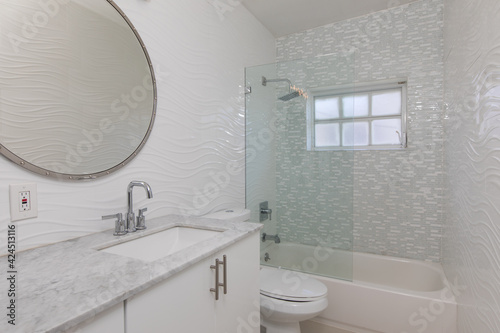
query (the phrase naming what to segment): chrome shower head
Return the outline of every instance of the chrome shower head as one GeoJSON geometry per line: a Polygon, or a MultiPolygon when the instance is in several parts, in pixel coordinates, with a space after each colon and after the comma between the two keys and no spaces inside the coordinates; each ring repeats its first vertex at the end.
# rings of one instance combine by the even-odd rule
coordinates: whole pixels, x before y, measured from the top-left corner
{"type": "Polygon", "coordinates": [[[278,98],[280,99],[278,100],[284,101],[288,101],[301,95],[300,94],[298,91],[293,91],[288,94],[278,98]]]}
{"type": "Polygon", "coordinates": [[[266,87],[267,83],[274,82],[287,82],[289,86],[289,92],[288,94],[278,98],[280,99],[278,100],[284,101],[288,101],[292,99],[301,95],[301,93],[297,90],[292,90],[292,83],[289,79],[283,78],[285,79],[267,79],[266,77],[262,76],[262,85],[266,87]]]}

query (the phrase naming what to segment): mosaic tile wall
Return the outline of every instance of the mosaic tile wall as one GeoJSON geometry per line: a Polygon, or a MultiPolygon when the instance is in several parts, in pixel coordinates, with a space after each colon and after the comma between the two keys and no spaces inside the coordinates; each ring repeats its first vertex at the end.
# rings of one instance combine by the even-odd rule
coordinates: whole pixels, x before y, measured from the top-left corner
{"type": "Polygon", "coordinates": [[[408,82],[408,149],[396,151],[306,152],[305,107],[298,99],[276,105],[284,120],[278,131],[277,163],[277,206],[280,236],[285,240],[303,243],[321,242],[342,247],[352,247],[357,251],[440,262],[443,209],[443,150],[442,146],[443,38],[443,0],[422,0],[411,4],[287,36],[277,39],[277,62],[285,65],[278,65],[278,74],[308,88],[342,83],[349,79],[343,66],[331,67],[323,66],[323,72],[331,75],[301,76],[302,69],[293,68],[291,72],[287,72],[287,61],[335,53],[338,58],[354,55],[353,76],[355,83],[405,77],[408,82]]]}
{"type": "MultiPolygon", "coordinates": [[[[279,232],[286,240],[306,244],[320,244],[337,248],[352,249],[353,201],[353,169],[354,155],[352,151],[321,152],[306,151],[306,98],[298,97],[286,102],[277,100],[275,105],[277,117],[276,140],[276,157],[277,211],[279,232]]],[[[354,77],[354,54],[339,54],[309,59],[277,63],[278,78],[289,78],[297,88],[311,88],[353,83],[354,77]]],[[[277,98],[288,93],[287,84],[280,89],[276,88],[277,98]]]]}

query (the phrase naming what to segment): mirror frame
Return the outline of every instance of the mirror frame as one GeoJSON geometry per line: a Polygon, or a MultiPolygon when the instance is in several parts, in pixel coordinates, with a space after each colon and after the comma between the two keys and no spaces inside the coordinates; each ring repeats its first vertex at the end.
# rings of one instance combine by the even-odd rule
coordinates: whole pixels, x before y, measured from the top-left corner
{"type": "Polygon", "coordinates": [[[153,90],[153,104],[151,120],[146,133],[141,142],[133,152],[123,161],[112,167],[102,171],[90,174],[68,174],[52,171],[33,164],[23,159],[12,152],[0,143],[0,154],[4,156],[11,161],[16,164],[35,173],[45,176],[62,180],[78,181],[79,180],[92,180],[109,174],[120,169],[129,163],[132,159],[138,155],[139,151],[143,148],[151,133],[155,119],[157,110],[157,91],[156,80],[152,63],[145,45],[141,37],[132,23],[126,15],[113,0],[102,0],[108,2],[122,17],[128,24],[141,46],[147,61],[151,75],[153,90]]]}

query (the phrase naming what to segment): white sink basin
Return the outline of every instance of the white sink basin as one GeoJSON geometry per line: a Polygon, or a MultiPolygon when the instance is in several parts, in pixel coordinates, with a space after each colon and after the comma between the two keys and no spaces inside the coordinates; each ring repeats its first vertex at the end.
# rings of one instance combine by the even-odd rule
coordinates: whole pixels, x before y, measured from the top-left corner
{"type": "Polygon", "coordinates": [[[99,250],[101,251],[151,262],[172,254],[197,243],[217,235],[220,231],[209,230],[186,227],[174,227],[169,229],[148,235],[99,250]]]}

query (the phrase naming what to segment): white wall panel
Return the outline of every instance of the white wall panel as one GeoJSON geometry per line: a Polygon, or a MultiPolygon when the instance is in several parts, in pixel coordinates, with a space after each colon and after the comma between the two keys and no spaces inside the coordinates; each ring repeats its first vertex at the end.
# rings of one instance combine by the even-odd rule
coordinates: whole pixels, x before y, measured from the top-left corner
{"type": "MultiPolygon", "coordinates": [[[[244,207],[245,203],[244,176],[244,67],[273,62],[275,58],[275,42],[273,36],[237,1],[175,0],[164,1],[116,0],[118,4],[132,21],[146,44],[153,62],[158,82],[158,109],[156,121],[151,137],[137,158],[123,169],[107,177],[89,182],[64,182],[47,179],[25,170],[0,157],[0,244],[4,244],[10,219],[8,194],[9,184],[32,182],[38,183],[39,218],[17,222],[19,250],[68,239],[111,228],[112,221],[101,221],[101,215],[126,211],[126,186],[132,180],[145,180],[153,187],[154,199],[146,201],[144,190],[134,189],[136,209],[147,205],[149,218],[171,213],[203,214],[230,206],[244,207]]],[[[0,253],[4,253],[7,249],[2,247],[0,253]]]]}
{"type": "Polygon", "coordinates": [[[492,333],[500,331],[500,137],[500,2],[496,0],[445,0],[445,140],[445,169],[449,196],[447,202],[443,244],[443,263],[449,280],[457,284],[456,292],[459,305],[458,320],[459,333],[492,333]]]}

